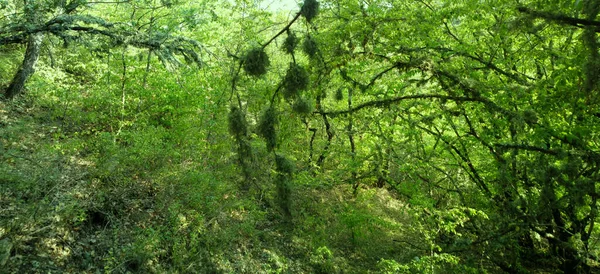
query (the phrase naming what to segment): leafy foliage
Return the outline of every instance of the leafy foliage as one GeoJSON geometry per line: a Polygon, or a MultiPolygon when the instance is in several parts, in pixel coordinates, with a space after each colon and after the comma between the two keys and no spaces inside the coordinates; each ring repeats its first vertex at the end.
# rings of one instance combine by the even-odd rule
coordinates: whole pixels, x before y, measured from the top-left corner
{"type": "Polygon", "coordinates": [[[12,101],[0,102],[0,266],[9,273],[117,272],[146,273],[443,273],[598,273],[600,231],[598,227],[599,131],[597,1],[505,1],[485,2],[311,1],[306,0],[297,12],[268,12],[256,1],[193,2],[130,2],[118,4],[39,3],[26,9],[12,0],[2,4],[0,72],[9,75],[20,68],[26,46],[19,45],[34,33],[46,33],[36,72],[26,84],[27,94],[12,101]],[[205,66],[183,66],[185,59],[205,66]],[[299,45],[305,54],[293,54],[299,45]],[[199,55],[177,50],[192,49],[199,55]]]}

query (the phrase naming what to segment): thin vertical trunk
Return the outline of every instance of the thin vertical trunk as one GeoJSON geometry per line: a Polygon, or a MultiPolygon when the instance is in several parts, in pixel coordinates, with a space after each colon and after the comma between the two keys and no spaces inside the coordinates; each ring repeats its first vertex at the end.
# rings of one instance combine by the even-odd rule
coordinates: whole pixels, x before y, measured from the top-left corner
{"type": "MultiPolygon", "coordinates": [[[[355,160],[356,150],[356,146],[355,144],[353,130],[354,132],[353,125],[353,116],[351,112],[349,115],[348,132],[348,136],[350,144],[351,150],[351,158],[353,162],[355,160]]],[[[353,167],[351,172],[352,178],[351,178],[353,186],[353,195],[355,196],[358,194],[359,182],[357,178],[357,172],[356,172],[353,167]]],[[[352,110],[352,104],[353,88],[349,88],[348,93],[348,110],[352,110]]]]}
{"type": "Polygon", "coordinates": [[[322,98],[320,94],[316,99],[316,108],[319,113],[320,111],[325,127],[325,131],[327,135],[327,141],[317,161],[317,167],[322,168],[330,146],[332,142],[332,140],[334,136],[331,125],[328,118],[326,114],[323,113],[323,109],[321,104],[321,100],[322,98]]]}
{"type": "Polygon", "coordinates": [[[44,35],[41,33],[32,33],[28,38],[26,50],[23,62],[14,76],[10,84],[4,93],[5,99],[9,100],[13,98],[21,93],[28,78],[33,74],[35,70],[35,66],[39,58],[42,40],[44,35]]]}

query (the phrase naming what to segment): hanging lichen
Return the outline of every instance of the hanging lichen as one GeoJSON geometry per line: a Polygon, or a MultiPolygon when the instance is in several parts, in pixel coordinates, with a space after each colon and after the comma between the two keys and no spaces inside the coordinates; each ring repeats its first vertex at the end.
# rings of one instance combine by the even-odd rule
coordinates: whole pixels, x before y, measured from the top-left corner
{"type": "Polygon", "coordinates": [[[313,18],[317,16],[319,11],[319,5],[318,1],[314,0],[305,0],[303,4],[301,9],[301,13],[305,18],[308,22],[311,22],[313,18]]]}
{"type": "Polygon", "coordinates": [[[287,32],[287,36],[283,44],[283,49],[286,53],[291,54],[293,53],[298,43],[298,40],[294,32],[288,30],[287,32]]]}
{"type": "Polygon", "coordinates": [[[311,58],[315,57],[318,50],[318,46],[315,40],[309,35],[307,35],[304,40],[303,43],[303,49],[304,53],[308,55],[311,58]]]}
{"type": "Polygon", "coordinates": [[[283,214],[288,221],[291,217],[291,189],[288,180],[288,176],[282,175],[278,175],[276,180],[277,196],[277,202],[282,211],[283,214]]]}
{"type": "Polygon", "coordinates": [[[247,52],[245,56],[242,59],[243,67],[247,74],[254,76],[260,76],[265,74],[270,63],[268,56],[265,52],[263,48],[254,48],[247,52]]]}
{"type": "Polygon", "coordinates": [[[230,110],[228,118],[229,122],[229,130],[232,135],[237,138],[240,138],[247,135],[247,125],[243,113],[238,107],[232,106],[230,110]]]}
{"type": "Polygon", "coordinates": [[[244,176],[244,180],[240,182],[240,186],[241,190],[246,191],[250,189],[250,180],[253,178],[251,166],[253,161],[253,153],[251,144],[247,137],[247,124],[244,113],[237,106],[232,106],[228,115],[229,129],[230,133],[234,136],[237,146],[238,158],[238,162],[244,176]]]}
{"type": "Polygon", "coordinates": [[[335,95],[335,99],[336,101],[340,101],[344,99],[343,93],[343,89],[341,88],[340,88],[336,91],[335,95]]]}
{"type": "Polygon", "coordinates": [[[264,111],[259,122],[258,128],[258,132],[260,136],[264,138],[266,142],[266,146],[268,151],[272,151],[276,148],[277,140],[276,132],[275,128],[277,124],[277,113],[273,107],[270,107],[264,111]]]}
{"type": "Polygon", "coordinates": [[[283,80],[284,96],[289,99],[299,97],[299,92],[307,88],[309,81],[309,76],[307,71],[303,67],[298,65],[292,62],[289,67],[283,80]]]}
{"type": "MultiPolygon", "coordinates": [[[[237,140],[238,146],[238,153],[239,161],[243,170],[243,172],[248,174],[250,173],[249,168],[250,163],[253,161],[253,152],[252,147],[250,141],[245,138],[241,138],[237,140]]],[[[245,176],[248,180],[249,176],[245,176]]]]}
{"type": "Polygon", "coordinates": [[[305,114],[310,114],[312,110],[312,107],[309,101],[310,100],[308,100],[304,98],[298,98],[294,103],[292,107],[293,110],[297,113],[307,115],[305,114]]]}
{"type": "Polygon", "coordinates": [[[276,181],[277,191],[277,201],[283,212],[286,217],[291,217],[291,198],[290,200],[291,193],[291,189],[289,183],[291,179],[291,175],[294,173],[295,169],[293,162],[288,159],[284,156],[280,154],[276,154],[275,157],[276,165],[276,169],[278,173],[276,181]]]}
{"type": "Polygon", "coordinates": [[[291,174],[295,171],[295,168],[293,162],[288,159],[283,155],[280,154],[276,154],[275,158],[276,162],[276,169],[279,173],[284,174],[290,175],[291,174]]]}
{"type": "Polygon", "coordinates": [[[526,123],[530,125],[536,124],[538,122],[538,118],[537,115],[535,111],[531,109],[528,109],[523,112],[523,118],[526,123]]]}

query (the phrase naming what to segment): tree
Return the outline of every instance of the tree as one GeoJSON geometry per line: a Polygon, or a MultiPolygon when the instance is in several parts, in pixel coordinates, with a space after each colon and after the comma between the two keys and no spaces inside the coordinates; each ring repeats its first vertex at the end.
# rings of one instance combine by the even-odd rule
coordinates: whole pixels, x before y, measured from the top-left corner
{"type": "MultiPolygon", "coordinates": [[[[327,167],[325,158],[334,138],[342,138],[348,162],[332,159],[339,169],[341,163],[346,163],[349,176],[345,179],[357,192],[366,178],[372,178],[373,186],[388,186],[411,201],[413,206],[426,209],[423,219],[437,239],[430,242],[432,250],[445,254],[456,254],[464,260],[490,253],[486,261],[495,268],[513,273],[524,272],[531,268],[560,267],[565,273],[590,272],[592,267],[587,260],[595,260],[598,249],[592,242],[598,235],[596,228],[600,149],[594,140],[599,134],[597,80],[599,75],[597,33],[598,2],[585,0],[578,5],[566,5],[558,1],[544,5],[534,0],[517,4],[499,1],[487,4],[470,0],[450,3],[419,1],[401,4],[383,0],[357,3],[350,1],[320,1],[325,15],[309,22],[310,40],[316,41],[316,51],[308,50],[310,83],[301,96],[311,95],[317,108],[303,122],[311,130],[309,158],[319,153],[318,167],[327,167]],[[337,91],[336,99],[347,98],[344,103],[325,97],[337,91]],[[445,215],[448,222],[430,222],[445,215]],[[325,137],[315,146],[315,135],[325,137]],[[543,243],[548,243],[549,249],[539,248],[543,243]]],[[[299,97],[295,90],[286,89],[287,75],[274,90],[276,96],[281,89],[292,106],[299,97]]],[[[296,17],[272,39],[288,30],[296,17]]],[[[304,86],[294,82],[290,87],[304,86]]],[[[274,96],[272,102],[280,101],[274,96]]]]}
{"type": "Polygon", "coordinates": [[[201,60],[199,54],[202,46],[197,41],[152,28],[157,18],[157,10],[166,10],[172,3],[163,3],[159,5],[150,5],[147,9],[152,10],[148,24],[141,21],[147,17],[146,13],[136,18],[134,9],[131,15],[132,22],[111,22],[107,15],[102,14],[102,10],[95,10],[95,6],[105,4],[124,5],[130,2],[91,2],[75,0],[70,2],[62,1],[45,2],[25,1],[22,12],[16,12],[17,2],[12,2],[7,6],[14,7],[0,23],[0,46],[6,46],[12,44],[27,44],[23,61],[10,84],[4,92],[5,99],[10,99],[19,94],[22,90],[27,80],[34,72],[34,68],[40,54],[40,50],[45,34],[49,34],[62,40],[65,46],[75,42],[80,42],[104,43],[102,47],[109,48],[117,46],[130,46],[147,49],[159,57],[164,64],[176,64],[180,62],[174,57],[177,55],[182,57],[187,61],[200,64],[201,60]],[[101,40],[95,40],[91,38],[96,36],[101,40]],[[131,23],[142,24],[137,26],[131,23]]]}
{"type": "MultiPolygon", "coordinates": [[[[349,46],[350,61],[342,57],[340,76],[344,82],[360,90],[367,96],[374,96],[377,89],[390,90],[382,99],[363,97],[363,103],[345,110],[324,112],[328,116],[351,115],[372,107],[388,108],[407,124],[405,134],[415,136],[413,158],[430,167],[411,173],[425,184],[431,184],[449,175],[451,165],[456,165],[467,175],[470,187],[456,187],[461,180],[455,178],[454,186],[432,185],[445,190],[431,198],[437,200],[455,196],[454,204],[483,211],[497,223],[486,223],[474,217],[467,229],[472,243],[493,238],[494,245],[482,248],[497,255],[493,263],[508,272],[518,272],[541,254],[531,245],[533,234],[546,239],[565,272],[590,271],[586,262],[589,251],[589,240],[594,230],[597,207],[596,193],[598,148],[591,140],[597,133],[595,110],[597,106],[595,95],[597,74],[596,60],[597,52],[595,29],[585,25],[583,40],[564,44],[561,37],[574,37],[580,30],[562,25],[549,25],[547,21],[533,23],[534,18],[547,13],[527,12],[531,9],[506,4],[488,8],[478,6],[476,11],[469,9],[469,1],[448,5],[438,5],[421,2],[412,7],[413,14],[397,6],[371,4],[353,12],[339,15],[338,19],[350,22],[360,17],[365,24],[347,34],[354,46],[349,46]],[[384,67],[370,79],[356,73],[369,67],[384,67]],[[495,252],[502,250],[521,250],[517,256],[503,256],[495,252]],[[569,100],[560,95],[570,89],[583,92],[569,92],[569,100]],[[570,78],[583,79],[579,84],[569,81],[559,82],[570,78]],[[577,248],[573,241],[582,241],[582,249],[577,248]],[[563,53],[556,57],[556,47],[560,47],[563,53]],[[562,65],[579,69],[561,70],[562,65]],[[454,159],[446,166],[444,158],[454,159]],[[548,82],[553,78],[559,81],[553,85],[548,82]],[[511,244],[499,244],[507,239],[511,244]],[[467,202],[475,197],[477,202],[467,202]]],[[[595,8],[585,8],[589,25],[598,16],[595,8]]],[[[455,239],[446,248],[455,253],[455,239]]],[[[562,16],[542,16],[542,18],[566,18],[562,16]]]]}

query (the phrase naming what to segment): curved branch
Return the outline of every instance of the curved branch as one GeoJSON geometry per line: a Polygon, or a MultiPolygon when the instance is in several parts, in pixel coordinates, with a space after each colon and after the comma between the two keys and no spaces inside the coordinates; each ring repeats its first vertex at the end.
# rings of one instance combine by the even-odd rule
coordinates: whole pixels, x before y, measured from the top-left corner
{"type": "Polygon", "coordinates": [[[489,103],[486,99],[479,97],[471,97],[451,96],[439,94],[419,94],[415,95],[410,95],[386,99],[367,102],[345,110],[333,111],[316,111],[315,113],[329,116],[334,117],[340,115],[345,115],[350,114],[369,107],[386,107],[399,102],[407,100],[420,99],[435,99],[448,100],[460,102],[472,102],[489,103]]]}
{"type": "Polygon", "coordinates": [[[557,14],[549,12],[545,12],[537,11],[530,9],[526,7],[518,7],[517,9],[519,12],[527,14],[534,17],[540,18],[557,23],[562,24],[574,26],[579,28],[583,28],[587,26],[596,26],[595,32],[600,32],[600,21],[589,20],[576,18],[567,16],[562,14],[557,14]]]}
{"type": "Polygon", "coordinates": [[[289,29],[298,18],[300,17],[301,13],[302,12],[298,12],[292,20],[281,30],[276,34],[268,41],[264,44],[262,46],[263,50],[265,48],[279,36],[289,29]]]}
{"type": "Polygon", "coordinates": [[[506,149],[521,150],[539,152],[544,154],[553,155],[559,155],[561,152],[554,150],[537,147],[528,145],[514,144],[495,144],[494,146],[499,148],[506,149]]]}
{"type": "MultiPolygon", "coordinates": [[[[354,79],[347,75],[346,71],[340,68],[340,74],[343,79],[347,81],[352,83],[354,86],[358,86],[363,92],[367,90],[373,86],[377,80],[378,80],[386,74],[396,68],[401,69],[417,68],[421,64],[421,60],[409,62],[399,62],[401,61],[396,62],[391,66],[378,73],[372,77],[368,84],[363,84],[354,79]]],[[[390,58],[385,57],[387,61],[390,58]]]]}
{"type": "Polygon", "coordinates": [[[165,35],[162,41],[155,40],[151,35],[141,33],[129,30],[118,29],[115,24],[103,20],[103,19],[90,16],[70,15],[60,15],[52,19],[41,25],[29,28],[21,27],[17,27],[13,29],[13,34],[8,36],[0,37],[0,45],[4,45],[21,43],[25,43],[30,35],[38,33],[49,33],[61,37],[68,37],[67,32],[72,31],[82,34],[98,35],[106,37],[112,40],[118,44],[130,45],[135,47],[156,50],[164,49],[167,51],[174,52],[194,61],[199,64],[202,62],[195,51],[201,48],[200,44],[194,40],[181,37],[165,35]],[[86,26],[78,24],[86,24],[86,26]]]}

